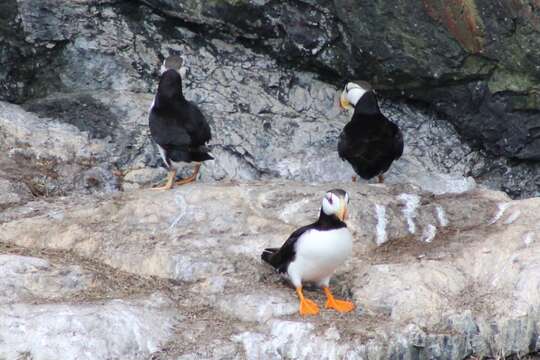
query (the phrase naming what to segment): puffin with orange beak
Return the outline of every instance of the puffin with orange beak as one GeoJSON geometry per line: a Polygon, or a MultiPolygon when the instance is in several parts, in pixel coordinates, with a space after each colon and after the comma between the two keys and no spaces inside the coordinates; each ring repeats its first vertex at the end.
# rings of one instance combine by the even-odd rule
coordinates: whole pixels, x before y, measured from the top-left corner
{"type": "Polygon", "coordinates": [[[340,106],[344,109],[354,109],[352,119],[344,128],[340,136],[338,144],[338,153],[341,159],[349,162],[357,174],[364,179],[368,180],[378,175],[378,182],[382,183],[384,179],[383,175],[390,167],[392,162],[400,158],[403,152],[404,144],[402,134],[398,126],[383,115],[380,110],[375,93],[367,82],[349,83],[345,87],[340,98],[340,106]]]}
{"type": "Polygon", "coordinates": [[[319,314],[319,309],[316,303],[304,297],[302,286],[303,282],[312,282],[322,287],[327,298],[326,307],[341,312],[348,312],[354,309],[354,304],[348,301],[336,300],[329,288],[329,282],[334,272],[352,254],[352,237],[345,223],[348,212],[349,195],[343,189],[335,189],[327,192],[323,199],[318,221],[300,228],[293,232],[281,248],[268,248],[263,251],[261,258],[289,280],[295,288],[300,301],[299,311],[302,316],[319,314]]]}

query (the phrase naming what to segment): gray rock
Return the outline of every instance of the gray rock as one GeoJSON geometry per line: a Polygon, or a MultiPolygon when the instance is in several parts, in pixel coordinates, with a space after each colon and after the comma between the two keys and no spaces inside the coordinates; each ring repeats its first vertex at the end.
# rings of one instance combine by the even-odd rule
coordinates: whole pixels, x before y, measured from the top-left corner
{"type": "Polygon", "coordinates": [[[96,359],[119,358],[144,359],[164,345],[171,336],[176,317],[169,304],[158,295],[147,299],[135,300],[115,300],[99,304],[44,304],[38,305],[26,304],[0,305],[0,335],[3,341],[0,345],[0,355],[11,360],[23,356],[35,359],[48,359],[57,357],[60,352],[65,359],[96,359]]]}
{"type": "Polygon", "coordinates": [[[26,202],[31,198],[31,194],[27,187],[22,184],[10,181],[9,180],[0,178],[0,209],[9,207],[17,204],[26,202]]]}
{"type": "MultiPolygon", "coordinates": [[[[156,85],[157,70],[161,59],[171,53],[183,53],[191,70],[186,85],[187,96],[201,106],[211,119],[214,132],[214,149],[219,158],[202,172],[202,180],[232,178],[251,179],[281,177],[309,182],[343,180],[352,175],[350,167],[335,158],[336,137],[347,118],[336,109],[336,88],[317,79],[315,75],[278,64],[263,53],[269,52],[283,61],[360,77],[375,77],[374,83],[395,79],[390,88],[409,86],[401,81],[420,72],[423,78],[447,79],[448,72],[468,81],[470,71],[486,74],[485,67],[473,67],[478,61],[463,62],[466,47],[476,42],[455,43],[443,24],[438,29],[432,18],[441,9],[429,2],[423,5],[399,3],[394,8],[380,4],[393,19],[391,28],[401,27],[402,32],[373,28],[382,23],[375,5],[367,7],[359,14],[345,2],[310,2],[271,4],[265,1],[212,3],[147,0],[149,7],[134,3],[125,4],[107,1],[36,5],[34,0],[6,3],[5,30],[19,27],[19,31],[3,30],[7,54],[0,56],[7,70],[3,83],[4,99],[23,101],[26,110],[73,125],[104,146],[98,165],[88,176],[79,176],[75,185],[57,184],[42,176],[37,187],[45,194],[68,192],[73,188],[86,191],[122,188],[122,180],[110,175],[148,166],[161,166],[161,161],[147,136],[146,112],[156,85]],[[426,41],[421,50],[432,51],[431,56],[417,54],[419,44],[413,43],[403,49],[401,44],[409,42],[411,34],[426,41]],[[403,12],[418,14],[417,26],[401,21],[403,12]],[[231,35],[241,38],[254,34],[256,39],[240,42],[230,39],[231,35]],[[195,32],[180,26],[174,19],[179,17],[195,32]],[[244,21],[246,11],[259,21],[244,21]],[[206,25],[190,27],[191,22],[206,25]],[[382,56],[391,50],[393,57],[382,56]],[[357,19],[367,20],[357,26],[357,19]],[[381,56],[387,61],[373,61],[381,56]],[[398,70],[411,75],[396,74],[398,70]]],[[[517,165],[503,159],[495,162],[461,144],[460,135],[479,140],[477,114],[471,119],[445,109],[465,109],[451,104],[470,102],[468,98],[454,100],[462,92],[434,95],[449,88],[438,83],[435,89],[429,89],[429,99],[450,115],[442,119],[403,104],[386,102],[385,107],[402,126],[411,129],[403,164],[397,164],[388,181],[401,182],[406,179],[430,191],[443,192],[453,189],[469,189],[473,184],[467,176],[472,175],[484,183],[509,192],[514,198],[537,194],[537,165],[517,165]],[[459,137],[446,120],[458,125],[459,137]]],[[[523,130],[515,136],[505,130],[510,123],[503,121],[489,134],[513,147],[517,141],[524,156],[502,151],[506,155],[529,158],[534,144],[534,116],[532,112],[527,136],[523,130]]],[[[525,112],[514,112],[510,119],[523,119],[525,112]]],[[[422,99],[421,88],[406,88],[422,99]]],[[[342,80],[323,72],[326,78],[341,84],[342,80]]],[[[482,16],[475,13],[467,6],[466,16],[482,16]]],[[[497,84],[503,84],[508,77],[498,76],[497,84]]],[[[142,184],[126,184],[126,188],[136,188],[142,184]]],[[[486,119],[491,116],[484,111],[480,116],[486,119]]],[[[513,8],[518,17],[526,15],[513,8]]],[[[482,124],[479,129],[491,129],[482,124]]]]}
{"type": "Polygon", "coordinates": [[[2,274],[0,281],[0,304],[7,304],[15,302],[21,302],[25,300],[46,299],[56,299],[71,296],[79,292],[84,289],[91,287],[93,280],[92,274],[84,271],[79,266],[73,266],[61,267],[52,265],[47,261],[43,259],[29,257],[10,255],[0,255],[0,274],[2,274]]]}
{"type": "MultiPolygon", "coordinates": [[[[535,91],[538,81],[535,69],[536,16],[527,6],[467,1],[461,18],[452,4],[445,7],[436,2],[381,4],[352,7],[349,1],[262,2],[258,1],[195,2],[156,0],[141,2],[7,0],[0,7],[0,98],[21,104],[0,103],[0,241],[3,303],[0,308],[0,357],[50,358],[60,352],[67,358],[84,358],[90,343],[94,358],[231,358],[461,359],[473,354],[478,357],[519,356],[538,350],[538,200],[512,201],[505,195],[476,186],[474,180],[507,190],[514,197],[537,193],[537,166],[488,157],[476,148],[498,155],[534,160],[537,156],[535,91]],[[352,298],[359,308],[354,313],[342,315],[323,309],[318,318],[301,319],[296,313],[298,299],[274,271],[260,264],[259,253],[266,246],[279,246],[295,228],[315,219],[323,192],[337,186],[347,189],[352,195],[350,227],[355,240],[353,258],[340,268],[331,285],[337,297],[352,298]],[[165,172],[155,147],[148,136],[147,113],[156,85],[160,61],[169,54],[182,54],[190,71],[183,84],[187,98],[198,104],[208,118],[214,135],[211,147],[216,160],[204,164],[199,182],[164,193],[136,189],[149,186],[165,172]],[[336,156],[336,140],[350,116],[336,107],[342,76],[369,78],[384,95],[427,101],[446,116],[398,100],[382,100],[382,111],[404,129],[406,153],[388,172],[386,185],[352,184],[352,168],[336,156]],[[469,20],[481,25],[462,32],[469,20]],[[532,52],[513,50],[524,43],[532,52]],[[497,41],[485,42],[488,31],[497,41]],[[457,17],[456,29],[447,26],[457,17]]],[[[307,289],[306,295],[322,305],[325,297],[319,291],[307,289]]]]}
{"type": "Polygon", "coordinates": [[[123,190],[140,188],[142,186],[147,186],[152,184],[157,183],[165,179],[167,173],[164,168],[144,168],[132,170],[126,173],[123,178],[123,190]]]}
{"type": "Polygon", "coordinates": [[[2,153],[0,162],[9,166],[10,171],[0,173],[0,176],[15,180],[20,183],[14,185],[20,195],[28,199],[28,195],[24,196],[30,190],[34,195],[41,196],[59,195],[76,190],[87,192],[100,191],[114,191],[114,181],[111,174],[110,165],[103,163],[94,167],[107,145],[102,141],[89,139],[88,134],[80,131],[76,127],[53,120],[44,121],[34,114],[25,111],[18,106],[0,101],[0,132],[3,140],[0,146],[2,153]],[[26,187],[21,189],[23,179],[26,187]]]}
{"type": "MultiPolygon", "coordinates": [[[[300,183],[271,181],[267,183],[211,184],[189,185],[166,192],[140,191],[120,193],[108,198],[93,195],[64,198],[34,207],[34,213],[19,211],[22,215],[0,224],[0,243],[35,248],[70,250],[77,255],[136,276],[153,276],[170,281],[167,291],[175,302],[180,315],[190,318],[189,323],[179,324],[174,335],[159,335],[159,339],[169,338],[169,345],[140,351],[155,351],[155,357],[183,356],[217,358],[222,354],[232,358],[335,357],[387,359],[392,357],[460,359],[472,354],[478,356],[523,355],[531,351],[536,339],[538,297],[537,215],[538,199],[512,201],[502,193],[478,189],[460,194],[435,195],[402,185],[366,185],[359,187],[344,182],[313,186],[300,183]],[[354,237],[354,256],[337,273],[331,284],[336,296],[353,299],[360,310],[343,316],[324,309],[319,317],[301,320],[296,313],[298,302],[293,290],[287,287],[271,269],[260,264],[259,255],[263,247],[280,245],[295,228],[315,219],[321,196],[329,187],[345,187],[351,194],[351,217],[348,222],[354,237]]],[[[103,348],[104,354],[114,354],[123,346],[120,340],[103,348]]],[[[306,295],[322,305],[324,298],[320,291],[307,289],[306,295]]],[[[30,296],[39,296],[40,290],[30,296]]]]}
{"type": "Polygon", "coordinates": [[[535,7],[525,3],[513,3],[478,0],[462,4],[447,4],[436,1],[414,2],[403,1],[366,4],[359,6],[354,0],[284,2],[277,5],[269,2],[235,1],[218,2],[190,1],[147,0],[143,2],[173,18],[179,18],[188,23],[202,25],[204,34],[214,31],[224,32],[233,37],[246,40],[255,48],[262,49],[280,60],[320,71],[337,83],[342,83],[345,78],[359,78],[372,80],[380,88],[395,96],[425,101],[446,114],[465,139],[497,156],[538,161],[540,149],[535,129],[538,125],[539,105],[537,91],[540,78],[540,67],[536,61],[539,46],[540,18],[535,7]]]}
{"type": "MultiPolygon", "coordinates": [[[[214,136],[211,144],[216,161],[207,162],[203,168],[201,180],[285,178],[310,182],[326,182],[350,179],[354,173],[349,164],[339,159],[336,151],[338,134],[351,115],[340,111],[337,105],[338,89],[317,79],[310,73],[295,73],[280,66],[263,55],[257,54],[241,46],[233,46],[217,41],[212,42],[212,51],[200,51],[188,42],[172,38],[162,41],[159,53],[183,53],[190,72],[184,84],[186,96],[200,105],[210,121],[214,136]],[[293,84],[290,88],[284,84],[293,84]]],[[[34,122],[55,119],[54,124],[66,123],[75,126],[93,149],[91,157],[97,166],[85,169],[86,173],[76,177],[76,188],[88,191],[99,189],[110,191],[123,185],[124,189],[136,188],[149,182],[145,180],[117,179],[110,174],[114,172],[128,174],[130,170],[163,165],[148,135],[147,112],[153,96],[127,92],[95,91],[53,95],[25,103],[25,109],[40,115],[41,119],[34,118],[34,122]]],[[[388,183],[409,182],[438,193],[462,191],[472,188],[475,182],[463,177],[475,157],[467,146],[461,145],[457,136],[449,125],[441,122],[435,123],[431,115],[419,113],[403,104],[384,103],[384,110],[405,129],[407,140],[417,139],[420,131],[423,141],[409,141],[403,160],[388,175],[388,183]]],[[[182,176],[192,171],[188,165],[182,176]]],[[[158,51],[150,49],[157,59],[158,51]]],[[[82,66],[94,66],[83,61],[82,66]]],[[[58,140],[59,147],[65,145],[58,140]]]]}

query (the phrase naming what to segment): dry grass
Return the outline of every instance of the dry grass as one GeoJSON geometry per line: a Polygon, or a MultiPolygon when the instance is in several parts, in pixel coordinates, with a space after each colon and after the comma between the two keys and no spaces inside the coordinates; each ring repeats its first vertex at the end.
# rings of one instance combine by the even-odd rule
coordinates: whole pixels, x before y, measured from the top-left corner
{"type": "MultiPolygon", "coordinates": [[[[174,286],[170,280],[153,277],[143,277],[119,270],[97,261],[79,256],[71,251],[47,249],[27,248],[0,242],[0,254],[11,254],[25,256],[42,258],[47,260],[54,264],[61,265],[77,265],[94,276],[94,281],[90,287],[69,297],[61,300],[66,302],[75,303],[117,298],[123,298],[148,294],[158,291],[172,294],[174,286]]],[[[40,303],[44,303],[43,299],[39,299],[40,303]]]]}

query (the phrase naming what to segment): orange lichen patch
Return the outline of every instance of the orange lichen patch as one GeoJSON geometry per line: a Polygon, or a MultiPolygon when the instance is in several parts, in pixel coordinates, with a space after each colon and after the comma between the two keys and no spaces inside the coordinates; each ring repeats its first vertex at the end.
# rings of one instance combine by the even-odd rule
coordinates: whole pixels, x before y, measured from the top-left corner
{"type": "Polygon", "coordinates": [[[472,53],[481,53],[483,50],[483,24],[476,7],[474,0],[423,0],[424,7],[430,17],[439,22],[446,27],[455,39],[460,43],[462,47],[472,53]]]}

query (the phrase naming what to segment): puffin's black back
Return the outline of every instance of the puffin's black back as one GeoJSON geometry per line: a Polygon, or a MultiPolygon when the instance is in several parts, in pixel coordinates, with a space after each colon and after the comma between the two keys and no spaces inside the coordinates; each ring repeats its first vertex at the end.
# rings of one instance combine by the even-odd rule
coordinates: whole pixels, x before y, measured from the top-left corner
{"type": "Polygon", "coordinates": [[[149,120],[150,130],[153,139],[165,150],[167,158],[173,161],[202,161],[212,159],[204,145],[212,138],[210,128],[203,115],[197,106],[185,99],[182,92],[182,82],[180,74],[175,69],[169,69],[162,74],[153,106],[150,112],[149,120]]]}
{"type": "Polygon", "coordinates": [[[340,157],[350,163],[357,174],[365,179],[369,179],[386,172],[389,168],[393,161],[401,157],[403,150],[403,140],[401,132],[396,125],[381,114],[375,94],[371,91],[362,96],[356,105],[352,119],[345,127],[340,135],[338,146],[338,152],[340,157]]]}

